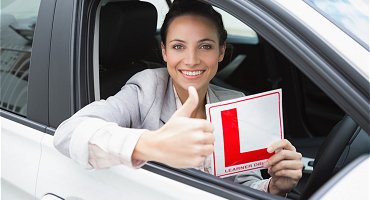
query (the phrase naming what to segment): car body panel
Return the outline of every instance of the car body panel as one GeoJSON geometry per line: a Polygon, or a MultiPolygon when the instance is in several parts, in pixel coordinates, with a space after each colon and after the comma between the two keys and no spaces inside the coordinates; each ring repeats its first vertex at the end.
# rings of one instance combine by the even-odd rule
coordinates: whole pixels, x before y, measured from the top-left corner
{"type": "Polygon", "coordinates": [[[310,199],[321,199],[325,200],[338,199],[369,199],[370,197],[369,184],[370,186],[370,159],[369,155],[365,155],[358,158],[336,175],[315,193],[310,199]]]}
{"type": "Polygon", "coordinates": [[[1,164],[2,187],[4,185],[7,189],[2,190],[2,197],[5,199],[28,199],[34,196],[36,187],[39,167],[39,163],[41,155],[41,139],[45,134],[39,131],[5,118],[1,117],[1,164]]]}
{"type": "Polygon", "coordinates": [[[41,198],[47,194],[51,194],[68,199],[87,199],[91,200],[108,199],[156,199],[160,200],[169,199],[225,199],[207,192],[187,185],[151,172],[143,169],[134,169],[123,166],[118,166],[103,170],[90,170],[84,169],[70,159],[60,154],[53,145],[53,137],[49,135],[45,135],[42,140],[42,154],[39,166],[38,185],[37,183],[36,197],[41,198]]]}

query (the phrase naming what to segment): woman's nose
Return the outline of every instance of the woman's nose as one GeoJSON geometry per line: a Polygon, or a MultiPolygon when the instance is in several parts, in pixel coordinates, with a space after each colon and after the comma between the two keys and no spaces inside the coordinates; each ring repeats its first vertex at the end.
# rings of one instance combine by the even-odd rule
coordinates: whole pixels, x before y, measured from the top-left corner
{"type": "Polygon", "coordinates": [[[196,50],[188,50],[186,54],[185,63],[187,65],[192,66],[196,65],[200,63],[200,59],[198,54],[196,50]]]}

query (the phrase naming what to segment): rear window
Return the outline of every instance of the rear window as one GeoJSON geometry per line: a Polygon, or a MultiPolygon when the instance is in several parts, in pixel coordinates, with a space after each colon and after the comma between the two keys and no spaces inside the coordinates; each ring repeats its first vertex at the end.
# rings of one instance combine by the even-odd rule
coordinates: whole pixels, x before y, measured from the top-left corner
{"type": "Polygon", "coordinates": [[[32,48],[33,35],[40,3],[40,0],[17,0],[13,1],[2,1],[1,4],[0,15],[1,13],[0,46],[0,108],[23,116],[27,116],[28,77],[29,71],[30,59],[32,48]]]}

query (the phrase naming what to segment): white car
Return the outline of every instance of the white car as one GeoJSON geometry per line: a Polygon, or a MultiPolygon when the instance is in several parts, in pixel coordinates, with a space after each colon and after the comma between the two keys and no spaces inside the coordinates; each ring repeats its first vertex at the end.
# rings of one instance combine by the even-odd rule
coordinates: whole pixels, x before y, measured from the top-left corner
{"type": "MultiPolygon", "coordinates": [[[[280,199],[284,198],[233,183],[232,178],[223,179],[191,169],[181,170],[172,168],[159,163],[150,162],[141,169],[133,170],[122,165],[102,170],[86,170],[57,151],[53,145],[53,133],[60,123],[89,103],[115,94],[133,74],[144,69],[164,66],[160,53],[158,31],[171,0],[165,0],[16,0],[1,2],[0,84],[1,144],[1,199],[87,199],[256,199],[280,199]]],[[[305,165],[301,181],[286,197],[293,199],[369,199],[370,106],[369,51],[369,4],[368,0],[332,1],[306,0],[302,1],[284,0],[255,1],[239,0],[228,1],[220,0],[206,0],[220,11],[229,34],[227,55],[212,83],[251,94],[281,88],[283,92],[284,134],[302,154],[305,165]]],[[[268,177],[267,171],[261,171],[264,177],[268,177]]]]}

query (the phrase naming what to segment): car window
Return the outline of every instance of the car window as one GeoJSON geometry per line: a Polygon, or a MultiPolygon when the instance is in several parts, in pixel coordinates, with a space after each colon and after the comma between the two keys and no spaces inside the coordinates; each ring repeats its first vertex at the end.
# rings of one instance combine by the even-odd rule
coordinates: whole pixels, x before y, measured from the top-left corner
{"type": "Polygon", "coordinates": [[[344,31],[351,36],[361,44],[369,49],[369,0],[344,0],[332,1],[310,0],[306,0],[306,2],[317,10],[344,31]]]}
{"type": "Polygon", "coordinates": [[[23,116],[27,116],[27,104],[28,82],[28,78],[31,52],[32,48],[33,33],[35,28],[37,15],[40,3],[40,0],[17,0],[15,1],[2,1],[0,13],[1,15],[1,26],[0,33],[1,37],[0,44],[0,77],[1,81],[0,88],[0,106],[1,108],[23,116]]]}

